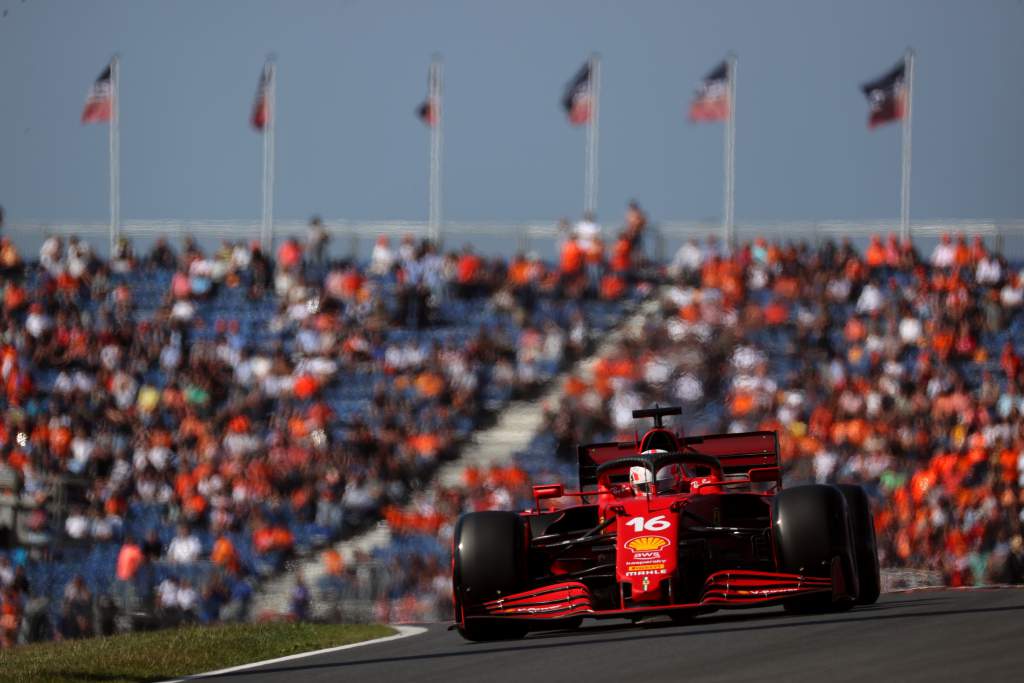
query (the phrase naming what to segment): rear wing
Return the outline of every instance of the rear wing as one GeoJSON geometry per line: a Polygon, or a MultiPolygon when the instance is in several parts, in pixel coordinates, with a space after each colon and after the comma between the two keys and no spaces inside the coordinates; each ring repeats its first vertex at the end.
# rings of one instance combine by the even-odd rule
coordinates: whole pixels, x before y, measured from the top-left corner
{"type": "Polygon", "coordinates": [[[636,443],[632,441],[625,442],[605,442],[578,446],[578,456],[579,490],[596,489],[598,482],[597,469],[602,464],[620,458],[636,454],[637,450],[636,443]]]}
{"type": "MultiPolygon", "coordinates": [[[[779,450],[777,433],[772,430],[742,433],[684,437],[679,441],[681,450],[714,457],[720,461],[725,475],[749,475],[751,469],[779,467],[779,450]]],[[[636,454],[636,442],[624,442],[609,442],[583,445],[578,447],[579,487],[581,491],[595,488],[597,484],[597,469],[602,463],[636,454]]]]}
{"type": "Polygon", "coordinates": [[[686,437],[682,439],[681,444],[684,448],[705,455],[716,457],[722,463],[724,475],[737,474],[747,475],[752,468],[779,467],[779,448],[777,431],[759,431],[753,432],[686,437]]]}

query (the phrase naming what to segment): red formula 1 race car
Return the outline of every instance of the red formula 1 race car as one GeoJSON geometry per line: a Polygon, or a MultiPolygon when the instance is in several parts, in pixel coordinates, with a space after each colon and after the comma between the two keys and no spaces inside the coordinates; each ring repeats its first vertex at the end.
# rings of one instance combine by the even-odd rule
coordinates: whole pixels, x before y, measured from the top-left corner
{"type": "Polygon", "coordinates": [[[876,602],[881,591],[873,521],[867,497],[859,486],[808,485],[782,489],[777,434],[768,431],[683,438],[663,426],[663,417],[682,414],[679,407],[633,411],[634,418],[654,418],[654,427],[632,442],[591,444],[579,447],[579,491],[569,492],[560,484],[534,486],[535,508],[524,512],[489,511],[464,514],[457,523],[453,543],[453,585],[456,627],[469,640],[519,638],[529,631],[577,627],[583,618],[641,618],[662,613],[679,622],[721,608],[751,607],[782,603],[789,611],[833,611],[876,602]],[[551,506],[554,499],[573,498],[573,505],[551,506]]]}

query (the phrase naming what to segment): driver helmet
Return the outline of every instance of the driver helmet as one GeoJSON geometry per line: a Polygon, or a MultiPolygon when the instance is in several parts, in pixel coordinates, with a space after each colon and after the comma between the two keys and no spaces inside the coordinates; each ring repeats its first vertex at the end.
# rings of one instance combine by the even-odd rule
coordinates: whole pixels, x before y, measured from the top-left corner
{"type": "MultiPolygon", "coordinates": [[[[635,495],[643,495],[653,493],[657,482],[652,480],[651,474],[651,470],[643,466],[632,466],[629,472],[629,482],[635,495]]],[[[663,453],[667,453],[667,451],[660,449],[650,449],[641,452],[641,455],[649,455],[663,453]]],[[[660,468],[664,470],[669,468],[660,468]]]]}
{"type": "Polygon", "coordinates": [[[652,492],[652,481],[651,472],[646,466],[631,466],[629,472],[629,483],[635,495],[644,495],[652,492]]]}

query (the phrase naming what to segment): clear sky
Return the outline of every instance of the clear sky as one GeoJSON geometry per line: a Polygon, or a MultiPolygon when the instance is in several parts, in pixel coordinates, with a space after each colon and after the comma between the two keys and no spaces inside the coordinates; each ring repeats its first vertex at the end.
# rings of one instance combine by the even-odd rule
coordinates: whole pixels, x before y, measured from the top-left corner
{"type": "Polygon", "coordinates": [[[259,218],[262,140],[246,123],[262,61],[271,50],[278,56],[277,217],[293,218],[426,219],[429,132],[413,115],[425,93],[427,64],[435,50],[445,59],[444,209],[449,219],[547,219],[578,214],[582,203],[584,132],[568,125],[558,103],[563,86],[592,50],[602,55],[599,215],[618,222],[626,200],[635,196],[658,219],[718,218],[722,203],[722,124],[689,125],[684,113],[697,81],[731,49],[738,54],[736,221],[768,219],[883,218],[899,216],[899,125],[867,131],[867,105],[857,86],[891,68],[908,45],[916,48],[912,217],[916,218],[1024,218],[1024,86],[1024,4],[1017,0],[681,1],[453,1],[77,0],[0,0],[0,199],[11,220],[105,220],[107,216],[107,140],[105,127],[78,123],[86,91],[114,51],[122,55],[122,217],[131,218],[259,218]]]}

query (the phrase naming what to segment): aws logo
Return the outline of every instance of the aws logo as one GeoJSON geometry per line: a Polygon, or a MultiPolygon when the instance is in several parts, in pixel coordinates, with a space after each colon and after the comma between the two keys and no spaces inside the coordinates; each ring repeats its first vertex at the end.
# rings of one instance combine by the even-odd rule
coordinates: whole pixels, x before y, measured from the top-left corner
{"type": "Polygon", "coordinates": [[[668,539],[660,536],[642,536],[634,537],[623,545],[635,553],[642,552],[658,551],[671,543],[668,539]]]}

